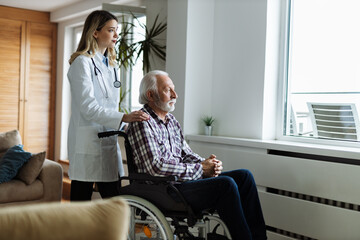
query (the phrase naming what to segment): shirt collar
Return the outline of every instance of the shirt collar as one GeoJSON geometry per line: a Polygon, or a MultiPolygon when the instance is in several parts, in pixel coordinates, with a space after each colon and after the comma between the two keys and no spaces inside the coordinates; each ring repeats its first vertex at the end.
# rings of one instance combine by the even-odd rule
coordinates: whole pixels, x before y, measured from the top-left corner
{"type": "MultiPolygon", "coordinates": [[[[105,55],[101,53],[98,51],[95,52],[94,60],[95,58],[97,62],[103,62],[108,68],[109,66],[108,67],[109,60],[108,62],[107,54],[105,55]]],[[[100,67],[99,65],[98,67],[100,67]]]]}
{"type": "Polygon", "coordinates": [[[149,114],[157,123],[161,123],[161,122],[165,124],[168,123],[169,119],[170,119],[168,115],[168,113],[165,117],[165,122],[160,118],[158,116],[148,104],[146,104],[145,103],[144,108],[149,114]]]}
{"type": "Polygon", "coordinates": [[[103,55],[102,57],[102,61],[108,68],[108,58],[107,57],[103,55]]]}

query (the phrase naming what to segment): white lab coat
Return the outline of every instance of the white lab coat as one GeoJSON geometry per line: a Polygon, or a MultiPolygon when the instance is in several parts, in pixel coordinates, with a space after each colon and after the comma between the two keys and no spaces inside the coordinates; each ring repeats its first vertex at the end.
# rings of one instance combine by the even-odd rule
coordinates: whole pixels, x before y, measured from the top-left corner
{"type": "Polygon", "coordinates": [[[71,89],[71,116],[68,133],[69,176],[71,180],[108,182],[118,180],[118,176],[123,174],[123,169],[121,157],[121,152],[117,140],[117,136],[99,139],[97,135],[100,132],[119,129],[121,124],[123,113],[118,112],[119,96],[119,88],[115,88],[113,85],[115,78],[114,70],[112,66],[107,67],[102,61],[103,56],[98,51],[93,58],[98,69],[100,69],[104,82],[102,80],[98,71],[98,79],[94,72],[94,66],[90,57],[79,55],[70,66],[68,73],[68,77],[71,89]],[[106,98],[106,91],[108,95],[106,98]]]}

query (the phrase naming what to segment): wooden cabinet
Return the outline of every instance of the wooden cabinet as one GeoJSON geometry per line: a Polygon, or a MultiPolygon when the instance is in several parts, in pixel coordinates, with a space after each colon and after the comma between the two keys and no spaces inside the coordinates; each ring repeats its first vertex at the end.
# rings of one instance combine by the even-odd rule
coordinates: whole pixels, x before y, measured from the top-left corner
{"type": "Polygon", "coordinates": [[[0,39],[0,51],[1,55],[0,62],[0,132],[16,129],[20,131],[25,149],[33,153],[43,151],[47,151],[47,157],[53,160],[54,148],[55,110],[55,73],[56,65],[55,61],[56,51],[56,39],[57,25],[49,22],[49,13],[24,10],[0,6],[0,31],[3,35],[0,39]]]}
{"type": "Polygon", "coordinates": [[[25,22],[3,19],[0,18],[0,32],[3,33],[4,37],[0,38],[0,52],[1,50],[0,64],[0,132],[13,129],[20,129],[20,125],[19,120],[22,119],[23,108],[23,104],[19,104],[23,99],[24,94],[20,86],[24,79],[21,75],[24,65],[21,60],[22,50],[22,38],[25,22]]]}

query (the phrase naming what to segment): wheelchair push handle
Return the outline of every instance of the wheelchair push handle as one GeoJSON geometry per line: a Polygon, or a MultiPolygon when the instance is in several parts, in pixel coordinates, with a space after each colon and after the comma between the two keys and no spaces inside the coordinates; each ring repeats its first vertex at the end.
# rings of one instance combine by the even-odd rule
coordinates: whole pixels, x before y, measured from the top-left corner
{"type": "Polygon", "coordinates": [[[98,138],[103,138],[112,136],[116,135],[121,136],[125,138],[127,137],[126,133],[123,131],[108,131],[104,132],[99,132],[98,134],[98,138]]]}

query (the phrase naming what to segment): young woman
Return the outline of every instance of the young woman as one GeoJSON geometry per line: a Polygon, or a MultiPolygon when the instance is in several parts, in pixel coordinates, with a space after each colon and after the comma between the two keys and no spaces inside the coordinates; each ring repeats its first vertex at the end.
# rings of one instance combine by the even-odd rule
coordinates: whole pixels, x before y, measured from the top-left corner
{"type": "Polygon", "coordinates": [[[92,195],[94,182],[96,182],[102,198],[112,197],[118,194],[118,176],[123,174],[123,169],[120,149],[115,136],[99,140],[97,133],[117,129],[125,122],[142,121],[148,120],[149,116],[141,111],[135,111],[128,114],[118,112],[120,80],[117,76],[114,47],[118,36],[117,31],[118,22],[116,17],[107,11],[94,11],[87,17],[77,51],[73,53],[69,61],[70,67],[68,74],[71,91],[71,116],[68,133],[69,176],[71,180],[71,200],[90,200],[92,195]]]}

